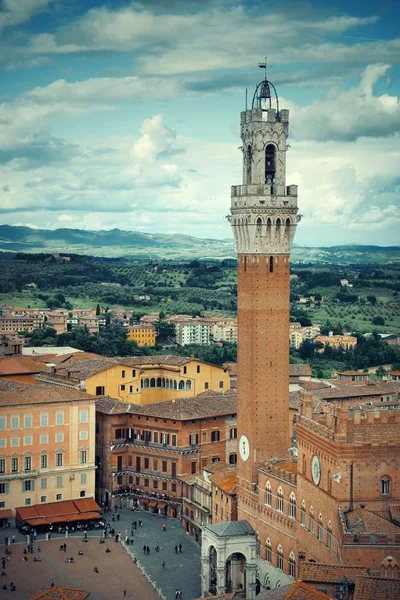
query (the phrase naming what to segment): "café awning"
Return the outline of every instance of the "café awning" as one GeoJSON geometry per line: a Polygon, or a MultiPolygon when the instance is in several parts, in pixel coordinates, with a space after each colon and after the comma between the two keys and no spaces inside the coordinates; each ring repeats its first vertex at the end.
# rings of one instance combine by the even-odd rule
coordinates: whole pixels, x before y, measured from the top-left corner
{"type": "Polygon", "coordinates": [[[5,510],[0,510],[0,520],[2,519],[6,519],[14,517],[13,516],[12,510],[8,509],[3,509],[5,510]]]}
{"type": "Polygon", "coordinates": [[[148,504],[149,508],[153,508],[157,506],[158,502],[158,500],[153,500],[155,499],[151,500],[150,500],[148,504]]]}

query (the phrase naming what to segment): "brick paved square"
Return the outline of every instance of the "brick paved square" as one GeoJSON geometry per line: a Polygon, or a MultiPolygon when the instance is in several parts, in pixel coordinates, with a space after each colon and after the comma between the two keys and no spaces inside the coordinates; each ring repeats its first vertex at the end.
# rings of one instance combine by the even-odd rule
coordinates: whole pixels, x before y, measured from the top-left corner
{"type": "MultiPolygon", "coordinates": [[[[75,536],[68,539],[53,539],[49,542],[38,540],[34,545],[35,551],[39,543],[41,550],[41,562],[33,562],[33,556],[29,554],[27,563],[22,561],[24,545],[20,543],[12,544],[12,556],[5,569],[7,576],[0,579],[0,598],[18,600],[28,600],[43,588],[50,586],[53,577],[56,586],[72,586],[91,592],[90,600],[120,600],[124,598],[124,589],[126,589],[130,599],[160,600],[160,597],[137,567],[133,563],[131,558],[122,545],[116,543],[110,539],[107,544],[99,544],[99,538],[90,537],[88,543],[83,543],[81,539],[75,536]],[[15,592],[1,589],[5,583],[9,589],[10,582],[14,583],[17,588],[15,592]],[[75,564],[65,563],[66,557],[74,556],[75,564]],[[60,544],[67,543],[67,553],[59,550],[60,544]],[[80,549],[84,552],[84,556],[77,556],[80,549]],[[111,553],[105,553],[106,547],[110,547],[111,553]],[[96,565],[99,573],[93,572],[96,565]]],[[[1,546],[1,555],[4,556],[4,546],[1,546]]]]}

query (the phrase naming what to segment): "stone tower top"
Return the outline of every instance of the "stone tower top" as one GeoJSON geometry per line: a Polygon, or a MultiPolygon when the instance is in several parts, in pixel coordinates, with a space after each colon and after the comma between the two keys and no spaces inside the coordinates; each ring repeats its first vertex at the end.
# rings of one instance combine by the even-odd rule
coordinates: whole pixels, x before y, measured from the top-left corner
{"type": "Polygon", "coordinates": [[[232,186],[231,195],[231,214],[229,218],[232,225],[238,254],[289,254],[294,236],[296,224],[300,219],[297,215],[297,185],[286,186],[286,162],[287,140],[289,125],[289,110],[280,110],[278,95],[272,83],[265,78],[256,87],[253,98],[252,109],[241,112],[241,130],[243,161],[243,185],[232,186]]]}

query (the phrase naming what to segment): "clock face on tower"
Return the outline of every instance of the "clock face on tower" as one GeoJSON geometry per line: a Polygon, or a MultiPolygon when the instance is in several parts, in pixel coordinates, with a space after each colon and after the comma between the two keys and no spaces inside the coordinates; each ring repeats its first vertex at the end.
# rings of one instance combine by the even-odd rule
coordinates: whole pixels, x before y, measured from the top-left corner
{"type": "Polygon", "coordinates": [[[312,478],[315,485],[319,485],[321,477],[321,469],[319,457],[315,454],[312,458],[311,465],[312,478]]]}
{"type": "Polygon", "coordinates": [[[249,441],[246,435],[243,434],[240,438],[239,443],[239,452],[241,459],[245,462],[248,460],[250,452],[250,448],[249,441]]]}

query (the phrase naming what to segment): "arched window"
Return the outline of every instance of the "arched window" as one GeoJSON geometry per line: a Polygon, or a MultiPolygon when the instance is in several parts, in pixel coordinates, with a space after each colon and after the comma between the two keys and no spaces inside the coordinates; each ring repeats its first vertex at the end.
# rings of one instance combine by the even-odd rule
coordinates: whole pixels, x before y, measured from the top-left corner
{"type": "Polygon", "coordinates": [[[271,485],[269,481],[267,481],[266,488],[266,503],[268,506],[272,506],[272,492],[271,485]]]}
{"type": "Polygon", "coordinates": [[[284,512],[284,498],[283,491],[281,487],[278,488],[277,497],[277,510],[280,512],[284,512]]]}
{"type": "Polygon", "coordinates": [[[246,155],[246,182],[247,184],[251,184],[252,180],[252,150],[250,145],[248,145],[246,155]]]}
{"type": "Polygon", "coordinates": [[[269,259],[269,272],[271,272],[272,273],[274,269],[273,259],[272,255],[269,259]]]}
{"type": "Polygon", "coordinates": [[[144,381],[144,388],[149,388],[149,380],[147,377],[144,381]]]}
{"type": "Polygon", "coordinates": [[[265,184],[275,184],[276,164],[276,149],[273,144],[269,144],[266,148],[265,153],[265,184]]]}
{"type": "Polygon", "coordinates": [[[185,387],[185,382],[182,380],[180,380],[179,383],[179,390],[183,390],[185,387]]]}
{"type": "Polygon", "coordinates": [[[278,235],[280,233],[281,225],[281,219],[278,217],[276,221],[276,231],[278,235]]]}
{"type": "Polygon", "coordinates": [[[296,499],[294,493],[292,492],[290,496],[289,505],[289,516],[294,519],[296,518],[296,499]]]}
{"type": "Polygon", "coordinates": [[[296,562],[295,555],[293,551],[291,551],[289,555],[289,573],[291,577],[296,578],[296,562]]]}
{"type": "Polygon", "coordinates": [[[391,493],[391,478],[386,475],[381,478],[381,495],[389,496],[391,493]]]}
{"type": "Polygon", "coordinates": [[[164,378],[162,378],[162,387],[165,388],[166,386],[166,379],[164,378]]]}
{"type": "Polygon", "coordinates": [[[266,544],[266,561],[270,563],[272,562],[272,547],[271,540],[268,538],[267,537],[266,544]]]}
{"type": "Polygon", "coordinates": [[[323,541],[323,518],[321,513],[319,513],[318,520],[318,539],[319,541],[323,541]]]}
{"type": "Polygon", "coordinates": [[[191,390],[192,386],[192,384],[190,380],[187,380],[186,383],[186,388],[187,390],[191,390]]]}
{"type": "Polygon", "coordinates": [[[140,387],[143,388],[144,386],[144,382],[142,378],[140,381],[140,387]]]}
{"type": "Polygon", "coordinates": [[[162,380],[159,376],[159,378],[157,378],[157,387],[162,387],[162,380]]]}
{"type": "Polygon", "coordinates": [[[313,535],[314,534],[315,528],[314,511],[313,506],[311,506],[310,509],[310,531],[313,535]]]}
{"type": "Polygon", "coordinates": [[[301,510],[301,524],[304,526],[306,526],[306,505],[304,500],[302,501],[301,510]]]}
{"type": "Polygon", "coordinates": [[[152,388],[156,387],[156,382],[155,378],[152,378],[150,381],[150,387],[152,388]]]}
{"type": "Polygon", "coordinates": [[[283,571],[284,561],[283,553],[283,549],[281,545],[279,544],[277,548],[277,568],[283,571]]]}
{"type": "Polygon", "coordinates": [[[331,521],[328,521],[327,530],[327,544],[328,548],[332,549],[332,525],[331,521]]]}
{"type": "Polygon", "coordinates": [[[267,235],[270,235],[271,231],[272,222],[270,218],[268,218],[266,223],[267,225],[267,235]]]}
{"type": "Polygon", "coordinates": [[[259,217],[256,222],[256,232],[258,236],[260,236],[262,232],[262,219],[259,217]]]}

